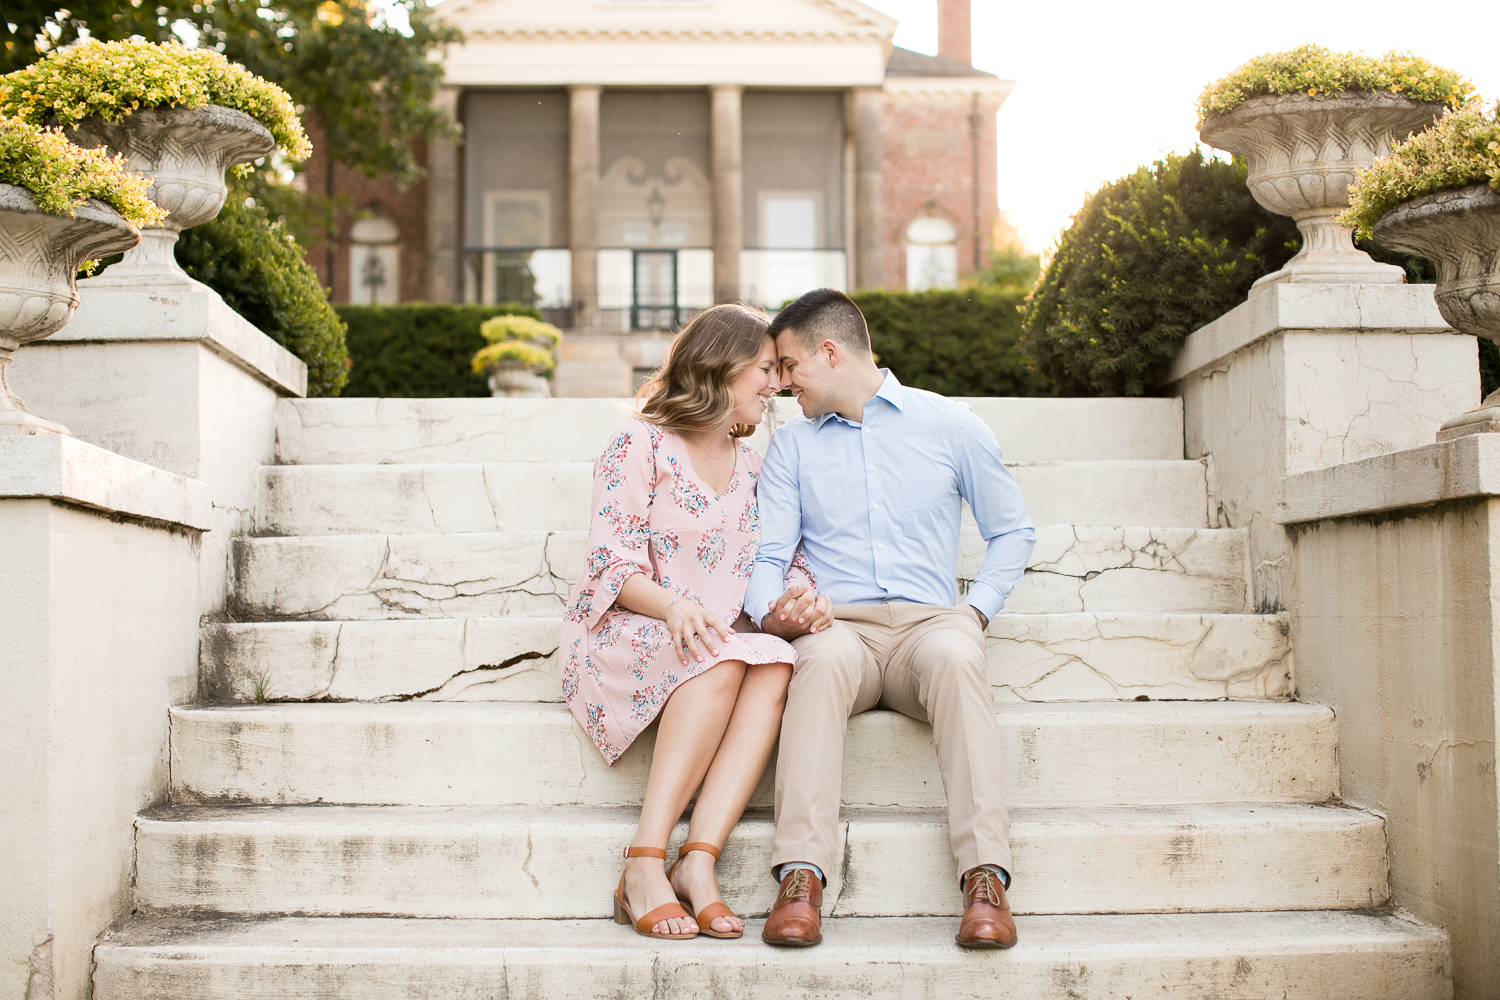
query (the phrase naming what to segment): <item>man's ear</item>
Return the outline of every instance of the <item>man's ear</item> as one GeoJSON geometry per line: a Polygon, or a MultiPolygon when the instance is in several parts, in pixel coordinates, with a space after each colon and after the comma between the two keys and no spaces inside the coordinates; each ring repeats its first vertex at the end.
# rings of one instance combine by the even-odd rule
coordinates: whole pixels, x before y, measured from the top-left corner
{"type": "Polygon", "coordinates": [[[830,368],[835,368],[840,364],[843,359],[843,353],[838,343],[830,339],[826,339],[820,345],[819,350],[826,356],[828,364],[830,368]]]}

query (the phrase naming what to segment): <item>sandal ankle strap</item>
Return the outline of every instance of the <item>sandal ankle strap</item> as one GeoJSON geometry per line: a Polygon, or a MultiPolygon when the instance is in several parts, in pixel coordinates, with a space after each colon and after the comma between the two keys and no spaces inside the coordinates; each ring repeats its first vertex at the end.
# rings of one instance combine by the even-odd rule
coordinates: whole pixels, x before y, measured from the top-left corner
{"type": "Polygon", "coordinates": [[[710,854],[716,860],[719,858],[721,849],[712,844],[704,842],[689,842],[682,845],[677,852],[679,861],[687,853],[694,851],[702,851],[710,854]]]}
{"type": "Polygon", "coordinates": [[[624,858],[641,857],[651,857],[665,860],[667,852],[664,848],[630,846],[626,848],[623,854],[624,858]]]}

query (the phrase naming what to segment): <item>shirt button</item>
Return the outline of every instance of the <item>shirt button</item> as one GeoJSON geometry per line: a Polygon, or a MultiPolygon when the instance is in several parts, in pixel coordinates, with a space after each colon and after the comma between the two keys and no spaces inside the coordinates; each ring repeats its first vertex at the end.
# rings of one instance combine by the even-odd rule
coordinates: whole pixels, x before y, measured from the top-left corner
{"type": "Polygon", "coordinates": [[[877,543],[877,548],[879,549],[883,549],[883,543],[877,543]]]}
{"type": "Polygon", "coordinates": [[[869,468],[870,471],[875,471],[876,466],[871,465],[869,468]]]}
{"type": "Polygon", "coordinates": [[[873,509],[877,510],[879,509],[879,505],[874,503],[873,508],[873,509]]]}

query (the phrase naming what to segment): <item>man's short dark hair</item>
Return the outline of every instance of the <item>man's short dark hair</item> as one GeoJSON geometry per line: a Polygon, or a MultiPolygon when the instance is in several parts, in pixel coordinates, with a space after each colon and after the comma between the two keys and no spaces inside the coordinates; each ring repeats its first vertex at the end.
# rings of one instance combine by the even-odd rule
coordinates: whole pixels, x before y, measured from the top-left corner
{"type": "Polygon", "coordinates": [[[824,340],[831,340],[858,356],[871,356],[871,344],[866,321],[857,305],[843,292],[830,288],[820,288],[809,292],[783,307],[776,315],[769,328],[769,333],[774,336],[784,331],[791,331],[805,352],[812,354],[824,340]]]}

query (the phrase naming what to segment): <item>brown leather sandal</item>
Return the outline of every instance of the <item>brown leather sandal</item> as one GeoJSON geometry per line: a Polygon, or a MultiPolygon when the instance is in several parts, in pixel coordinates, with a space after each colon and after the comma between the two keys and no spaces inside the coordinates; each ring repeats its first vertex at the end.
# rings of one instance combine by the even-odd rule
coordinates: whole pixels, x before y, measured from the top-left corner
{"type": "MultiPolygon", "coordinates": [[[[625,876],[622,871],[620,883],[613,897],[615,923],[623,925],[632,925],[638,934],[652,938],[668,940],[692,940],[698,933],[665,934],[653,932],[651,928],[660,921],[674,918],[691,919],[690,914],[678,903],[665,904],[650,911],[639,918],[635,917],[624,896],[625,876]]],[[[666,849],[646,847],[628,847],[624,853],[624,857],[653,857],[666,860],[666,849]]]]}
{"type": "MultiPolygon", "coordinates": [[[[729,932],[719,932],[712,929],[712,920],[724,917],[735,919],[741,919],[722,902],[714,902],[705,907],[695,918],[700,928],[700,933],[718,939],[737,939],[742,937],[744,930],[729,932]]],[[[667,873],[669,883],[676,867],[686,853],[697,850],[711,854],[717,862],[720,855],[720,849],[706,842],[688,842],[680,847],[677,859],[667,873]]],[[[690,907],[690,901],[679,894],[678,899],[684,907],[690,907]]]]}

